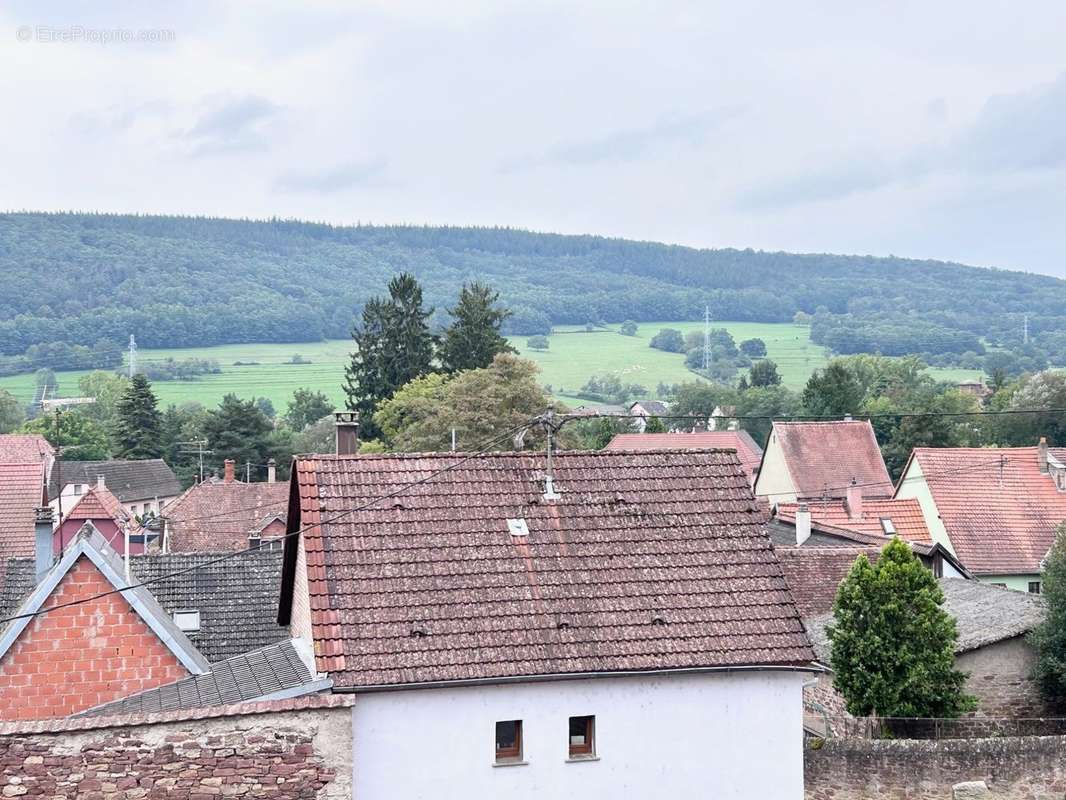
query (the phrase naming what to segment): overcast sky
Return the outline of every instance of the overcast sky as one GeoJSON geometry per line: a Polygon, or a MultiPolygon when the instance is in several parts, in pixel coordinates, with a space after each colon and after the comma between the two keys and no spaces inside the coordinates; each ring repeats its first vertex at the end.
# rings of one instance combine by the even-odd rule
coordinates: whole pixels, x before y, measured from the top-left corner
{"type": "Polygon", "coordinates": [[[603,3],[475,2],[255,3],[35,2],[0,6],[0,144],[0,208],[294,217],[335,222],[507,225],[550,231],[600,234],[704,246],[907,255],[1066,275],[1066,2],[1014,2],[815,3],[705,2],[603,3]],[[165,41],[93,41],[115,30],[165,41]]]}

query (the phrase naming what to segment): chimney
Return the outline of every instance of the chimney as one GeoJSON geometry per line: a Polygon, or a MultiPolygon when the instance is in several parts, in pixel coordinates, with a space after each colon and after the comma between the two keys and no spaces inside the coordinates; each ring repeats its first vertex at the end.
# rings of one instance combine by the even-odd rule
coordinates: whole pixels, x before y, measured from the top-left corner
{"type": "Polygon", "coordinates": [[[224,462],[224,483],[232,483],[234,480],[234,475],[235,463],[233,459],[226,459],[224,462]]]}
{"type": "Polygon", "coordinates": [[[97,488],[102,489],[106,488],[105,476],[101,474],[97,476],[97,488]]]}
{"type": "Polygon", "coordinates": [[[1038,444],[1037,453],[1039,472],[1046,475],[1049,471],[1048,456],[1048,447],[1046,437],[1041,437],[1038,444]]]}
{"type": "Polygon", "coordinates": [[[335,451],[337,455],[353,455],[358,453],[359,447],[359,420],[357,412],[335,412],[335,438],[336,446],[335,451]]]}
{"type": "Polygon", "coordinates": [[[802,504],[797,509],[795,515],[796,542],[797,546],[803,545],[811,535],[811,515],[807,504],[802,504]]]}
{"type": "Polygon", "coordinates": [[[268,475],[267,480],[270,484],[276,482],[276,461],[274,458],[270,458],[267,463],[268,475]]]}
{"type": "Polygon", "coordinates": [[[36,508],[35,527],[35,546],[36,582],[38,583],[53,565],[53,513],[50,506],[36,508]]]}
{"type": "Polygon", "coordinates": [[[846,491],[846,497],[845,501],[847,509],[849,520],[853,521],[860,520],[863,515],[863,496],[862,489],[857,483],[854,477],[846,491]]]}
{"type": "Polygon", "coordinates": [[[845,414],[842,420],[846,422],[850,422],[854,421],[852,415],[850,414],[845,414]]]}

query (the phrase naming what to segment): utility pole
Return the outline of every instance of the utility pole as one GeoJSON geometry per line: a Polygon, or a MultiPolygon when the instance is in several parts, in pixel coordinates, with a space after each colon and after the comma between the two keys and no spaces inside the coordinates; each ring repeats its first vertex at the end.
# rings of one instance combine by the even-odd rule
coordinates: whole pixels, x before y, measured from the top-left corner
{"type": "Polygon", "coordinates": [[[204,449],[207,443],[207,439],[199,439],[178,443],[185,448],[180,451],[184,454],[197,455],[199,464],[199,483],[203,483],[204,477],[204,455],[213,453],[213,451],[204,449]]]}
{"type": "Polygon", "coordinates": [[[705,306],[703,360],[703,369],[705,376],[709,374],[711,362],[710,317],[709,305],[705,306]]]}
{"type": "Polygon", "coordinates": [[[251,465],[250,461],[246,461],[246,483],[251,483],[251,465]]]}
{"type": "Polygon", "coordinates": [[[129,341],[129,354],[128,358],[129,362],[129,369],[128,376],[131,380],[135,373],[136,352],[137,352],[136,344],[134,335],[131,333],[129,341]]]}
{"type": "Polygon", "coordinates": [[[1023,318],[1023,343],[1027,345],[1029,342],[1029,336],[1028,315],[1026,314],[1023,318]]]}

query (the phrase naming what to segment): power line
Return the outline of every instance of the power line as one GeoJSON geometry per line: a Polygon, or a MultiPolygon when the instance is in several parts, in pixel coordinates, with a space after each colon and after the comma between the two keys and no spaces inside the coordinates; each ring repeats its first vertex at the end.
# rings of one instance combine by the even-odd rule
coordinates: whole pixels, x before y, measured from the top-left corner
{"type": "MultiPolygon", "coordinates": [[[[909,418],[991,416],[1033,414],[1066,414],[1066,408],[1050,408],[1048,409],[1014,409],[956,412],[882,412],[871,414],[857,412],[850,415],[854,421],[859,421],[883,418],[909,418]]],[[[840,415],[714,415],[687,414],[689,415],[652,415],[661,420],[684,420],[705,422],[711,419],[740,420],[803,421],[844,421],[840,415]]],[[[634,420],[631,415],[596,412],[588,414],[564,414],[566,421],[604,418],[620,420],[634,420]]]]}

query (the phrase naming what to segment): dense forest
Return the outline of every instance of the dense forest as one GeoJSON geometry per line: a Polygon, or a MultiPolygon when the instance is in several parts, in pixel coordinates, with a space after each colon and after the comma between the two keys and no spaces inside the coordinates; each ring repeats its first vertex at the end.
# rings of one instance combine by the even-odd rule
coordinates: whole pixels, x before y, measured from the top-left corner
{"type": "Polygon", "coordinates": [[[406,269],[424,286],[427,304],[436,307],[435,325],[445,321],[445,309],[461,284],[478,279],[494,286],[513,313],[508,333],[528,335],[547,332],[552,324],[700,319],[707,304],[716,320],[780,322],[809,317],[812,339],[838,352],[920,353],[949,362],[982,354],[987,346],[1021,348],[1025,317],[1031,341],[1045,353],[1066,351],[1066,280],[934,261],[726,249],[706,250],[588,236],[566,236],[500,228],[336,226],[283,220],[245,221],[207,218],[86,214],[11,213],[0,215],[0,354],[52,366],[39,346],[58,342],[92,348],[114,358],[108,342],[122,347],[132,332],[142,347],[206,346],[225,343],[299,341],[346,337],[367,298],[381,293],[391,276],[406,269]]]}

